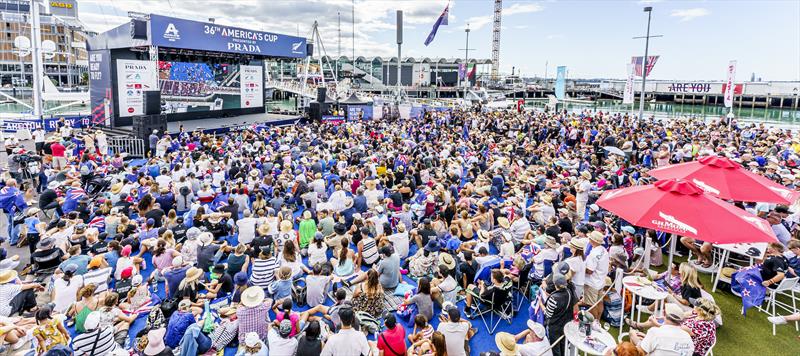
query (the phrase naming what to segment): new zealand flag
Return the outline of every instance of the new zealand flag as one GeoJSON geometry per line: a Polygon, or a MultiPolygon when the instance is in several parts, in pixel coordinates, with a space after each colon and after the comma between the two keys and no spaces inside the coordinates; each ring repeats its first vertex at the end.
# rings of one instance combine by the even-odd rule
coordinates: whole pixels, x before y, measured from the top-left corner
{"type": "Polygon", "coordinates": [[[74,210],[77,206],[80,199],[86,196],[86,194],[84,190],[80,188],[72,188],[67,191],[65,199],[63,204],[62,209],[64,213],[68,213],[74,210]]]}
{"type": "Polygon", "coordinates": [[[731,288],[734,293],[739,295],[742,299],[742,314],[746,316],[746,310],[754,306],[758,306],[762,304],[766,295],[766,288],[762,284],[762,278],[760,273],[761,265],[754,265],[754,266],[743,268],[732,275],[731,288]]]}

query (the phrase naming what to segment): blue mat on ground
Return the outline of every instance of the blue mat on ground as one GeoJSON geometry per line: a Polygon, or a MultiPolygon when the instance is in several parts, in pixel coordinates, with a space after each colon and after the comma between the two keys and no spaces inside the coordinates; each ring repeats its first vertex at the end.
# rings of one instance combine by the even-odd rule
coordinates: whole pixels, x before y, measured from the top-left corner
{"type": "MultiPolygon", "coordinates": [[[[527,328],[526,324],[528,317],[528,308],[530,304],[528,300],[523,300],[520,310],[514,317],[511,324],[506,321],[501,321],[494,334],[489,334],[479,317],[471,320],[472,326],[478,329],[478,333],[470,340],[469,344],[473,354],[477,352],[490,351],[498,351],[494,339],[494,335],[498,332],[508,332],[514,334],[521,332],[527,328]]],[[[146,326],[146,317],[143,315],[133,322],[129,330],[129,335],[130,345],[134,344],[135,335],[146,326]]],[[[146,268],[140,272],[145,280],[154,270],[150,252],[145,252],[142,256],[146,263],[146,268]]],[[[161,299],[165,298],[164,289],[164,283],[160,281],[156,295],[161,299]]],[[[235,348],[227,347],[223,355],[230,356],[234,356],[236,352],[235,348]]],[[[416,285],[417,282],[407,276],[403,276],[403,280],[408,284],[416,285]]],[[[235,235],[226,239],[234,246],[237,241],[235,235]]],[[[292,309],[297,312],[308,310],[308,307],[300,307],[296,306],[292,309]]],[[[73,326],[66,329],[73,337],[77,334],[73,326]]],[[[435,329],[439,323],[438,318],[434,318],[430,323],[435,329]]],[[[461,301],[456,304],[461,310],[465,310],[465,302],[461,301]]],[[[439,315],[441,311],[440,307],[435,305],[434,315],[439,315]]],[[[328,298],[324,304],[329,306],[334,303],[328,298]]],[[[406,336],[412,332],[412,328],[406,328],[406,336]]],[[[375,341],[375,335],[370,335],[368,339],[375,341]]],[[[274,313],[270,312],[270,317],[274,319],[274,313]]],[[[412,243],[412,249],[417,249],[412,243]]],[[[304,263],[307,263],[307,258],[304,258],[304,263]]],[[[362,268],[364,272],[368,268],[362,268]]],[[[462,312],[462,318],[466,318],[462,312]]],[[[514,305],[518,305],[518,300],[514,305]]]]}

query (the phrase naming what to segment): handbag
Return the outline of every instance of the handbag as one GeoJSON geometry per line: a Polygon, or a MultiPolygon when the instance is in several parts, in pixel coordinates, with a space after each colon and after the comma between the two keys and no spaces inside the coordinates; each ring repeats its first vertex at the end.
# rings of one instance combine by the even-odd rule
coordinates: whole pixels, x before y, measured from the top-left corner
{"type": "Polygon", "coordinates": [[[172,298],[164,300],[161,304],[160,308],[163,314],[166,319],[170,318],[171,316],[177,308],[179,302],[177,298],[172,298]]]}

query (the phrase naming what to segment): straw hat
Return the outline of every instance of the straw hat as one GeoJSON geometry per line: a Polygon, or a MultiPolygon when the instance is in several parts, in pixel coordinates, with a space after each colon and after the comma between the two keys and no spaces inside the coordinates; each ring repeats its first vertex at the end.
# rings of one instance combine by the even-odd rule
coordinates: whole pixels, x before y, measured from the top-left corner
{"type": "Polygon", "coordinates": [[[559,245],[555,238],[549,235],[548,234],[545,238],[544,243],[545,246],[553,248],[557,248],[559,245]]]}
{"type": "Polygon", "coordinates": [[[203,246],[208,245],[213,241],[213,235],[209,232],[204,232],[200,234],[199,238],[200,242],[203,246]]]}
{"type": "Polygon", "coordinates": [[[211,215],[208,219],[209,222],[213,224],[217,224],[221,222],[222,218],[222,216],[223,215],[219,214],[214,213],[216,214],[211,214],[211,215]]]}
{"type": "Polygon", "coordinates": [[[265,236],[269,234],[269,227],[267,224],[263,224],[259,226],[257,230],[258,234],[262,236],[265,236]]]}
{"type": "Polygon", "coordinates": [[[283,232],[288,232],[292,230],[293,229],[293,225],[291,221],[289,220],[282,220],[280,223],[280,231],[283,232]]]}
{"type": "Polygon", "coordinates": [[[147,335],[148,344],[143,351],[144,354],[149,356],[153,355],[157,355],[165,350],[164,337],[166,333],[166,328],[160,328],[158,329],[150,330],[147,335]]]}
{"type": "Polygon", "coordinates": [[[16,279],[18,275],[17,271],[13,270],[6,270],[1,272],[0,273],[0,284],[5,284],[10,282],[16,279]]]}
{"type": "Polygon", "coordinates": [[[263,303],[265,297],[265,293],[263,288],[257,286],[253,286],[244,290],[241,295],[241,302],[243,306],[250,307],[255,307],[263,303]]]}
{"type": "Polygon", "coordinates": [[[518,347],[515,339],[513,335],[509,333],[505,332],[499,332],[495,337],[496,346],[499,348],[501,356],[513,356],[517,355],[517,351],[518,347]]]}
{"type": "Polygon", "coordinates": [[[200,269],[195,267],[191,267],[193,268],[188,269],[186,273],[185,280],[188,282],[193,281],[198,279],[203,275],[203,271],[200,269]]]}
{"type": "Polygon", "coordinates": [[[120,192],[123,187],[123,183],[121,182],[116,182],[118,183],[114,183],[111,187],[110,190],[112,194],[116,194],[120,193],[120,192]]]}
{"type": "Polygon", "coordinates": [[[570,249],[575,250],[580,250],[585,251],[586,247],[588,243],[588,240],[584,238],[574,238],[576,239],[572,239],[569,241],[569,245],[570,249]]]}
{"type": "Polygon", "coordinates": [[[499,225],[504,228],[507,229],[510,227],[510,223],[508,219],[506,217],[502,216],[497,219],[499,225]]]}
{"type": "Polygon", "coordinates": [[[601,233],[597,231],[593,231],[588,234],[588,236],[590,241],[600,244],[604,244],[604,235],[601,233]]]}
{"type": "Polygon", "coordinates": [[[444,265],[448,270],[452,270],[455,268],[456,264],[454,259],[451,254],[445,253],[443,253],[439,255],[439,261],[440,265],[444,265]]]}
{"type": "Polygon", "coordinates": [[[580,173],[581,177],[582,177],[588,180],[589,179],[591,179],[591,173],[590,173],[587,171],[583,171],[580,173]]]}

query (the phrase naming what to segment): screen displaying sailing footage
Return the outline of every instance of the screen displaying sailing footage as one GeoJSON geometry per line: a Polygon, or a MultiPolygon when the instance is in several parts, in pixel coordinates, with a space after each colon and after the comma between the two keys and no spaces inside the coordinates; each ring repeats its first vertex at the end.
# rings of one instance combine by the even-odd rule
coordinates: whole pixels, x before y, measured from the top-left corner
{"type": "Polygon", "coordinates": [[[163,61],[158,61],[158,80],[161,93],[162,105],[162,114],[178,113],[259,107],[263,107],[263,70],[261,66],[238,65],[223,63],[198,63],[163,61]]]}

